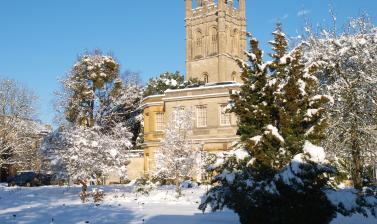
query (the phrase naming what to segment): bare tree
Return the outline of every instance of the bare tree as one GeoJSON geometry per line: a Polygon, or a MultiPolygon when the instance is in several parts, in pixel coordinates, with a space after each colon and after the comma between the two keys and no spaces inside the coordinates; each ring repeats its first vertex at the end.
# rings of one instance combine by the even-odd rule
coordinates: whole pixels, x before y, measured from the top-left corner
{"type": "Polygon", "coordinates": [[[342,158],[348,166],[355,187],[359,189],[363,186],[362,179],[363,174],[367,166],[375,166],[376,160],[377,150],[377,102],[377,30],[365,15],[356,19],[352,19],[345,30],[342,34],[337,34],[336,31],[324,31],[318,35],[314,35],[311,31],[307,41],[308,47],[305,53],[307,62],[321,64],[325,69],[321,70],[319,76],[322,86],[323,93],[333,96],[334,104],[329,108],[331,113],[330,126],[327,130],[327,138],[324,142],[325,147],[333,157],[342,158]]]}
{"type": "Polygon", "coordinates": [[[48,131],[48,129],[35,120],[35,107],[34,107],[37,97],[33,92],[21,84],[12,79],[1,78],[0,81],[0,167],[5,164],[12,165],[16,165],[22,168],[35,168],[38,160],[38,152],[37,148],[42,134],[48,131]]]}

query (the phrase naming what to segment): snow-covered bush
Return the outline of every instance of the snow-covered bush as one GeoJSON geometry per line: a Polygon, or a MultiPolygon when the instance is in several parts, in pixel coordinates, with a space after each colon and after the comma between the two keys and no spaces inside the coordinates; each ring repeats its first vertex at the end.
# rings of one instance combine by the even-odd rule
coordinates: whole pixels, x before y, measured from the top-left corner
{"type": "Polygon", "coordinates": [[[110,130],[104,130],[100,126],[88,127],[68,127],[62,128],[56,132],[52,133],[46,140],[42,148],[42,151],[47,161],[45,162],[52,164],[48,167],[56,174],[66,174],[71,180],[76,181],[83,185],[83,197],[85,198],[87,187],[87,180],[94,179],[99,181],[101,177],[104,177],[115,172],[121,177],[126,177],[127,173],[128,157],[128,151],[132,146],[130,139],[132,135],[124,125],[121,123],[110,130]]]}
{"type": "Polygon", "coordinates": [[[103,202],[105,194],[103,190],[102,189],[94,188],[93,190],[92,188],[92,192],[93,202],[97,205],[98,205],[102,202],[103,202]]]}
{"type": "Polygon", "coordinates": [[[134,184],[134,191],[135,193],[139,193],[143,195],[149,195],[149,194],[152,190],[156,188],[156,185],[149,180],[148,180],[144,178],[140,178],[136,180],[134,184]]]}
{"type": "Polygon", "coordinates": [[[260,179],[256,174],[257,171],[251,166],[255,162],[255,158],[250,157],[249,151],[244,145],[240,144],[233,150],[223,155],[219,156],[215,166],[209,168],[219,173],[215,179],[217,186],[213,187],[207,194],[204,203],[201,204],[200,209],[205,210],[208,205],[213,210],[218,210],[226,207],[234,210],[239,214],[241,223],[250,223],[251,221],[257,223],[328,223],[335,217],[334,210],[334,206],[328,200],[322,190],[326,179],[321,179],[321,174],[325,174],[332,171],[326,163],[324,149],[313,145],[307,141],[303,148],[303,152],[297,155],[284,167],[275,173],[273,177],[269,179],[260,179]]]}
{"type": "Polygon", "coordinates": [[[75,180],[85,181],[92,178],[98,179],[109,174],[115,170],[119,176],[124,177],[126,176],[126,167],[128,163],[128,155],[127,150],[132,146],[129,140],[130,134],[125,127],[119,127],[114,130],[114,133],[102,133],[100,127],[96,126],[90,128],[69,128],[63,131],[62,136],[62,141],[65,146],[63,150],[59,150],[59,154],[67,167],[67,170],[71,178],[75,180]]]}

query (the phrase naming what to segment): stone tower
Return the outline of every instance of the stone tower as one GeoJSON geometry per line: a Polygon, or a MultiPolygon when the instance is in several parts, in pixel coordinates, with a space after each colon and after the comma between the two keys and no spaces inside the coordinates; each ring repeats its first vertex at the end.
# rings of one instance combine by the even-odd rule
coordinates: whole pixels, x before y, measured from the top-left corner
{"type": "Polygon", "coordinates": [[[240,69],[234,58],[245,59],[246,41],[246,25],[245,0],[236,0],[238,4],[232,0],[200,0],[196,0],[194,7],[192,0],[186,0],[186,6],[186,79],[197,78],[206,82],[215,82],[240,81],[240,69]]]}

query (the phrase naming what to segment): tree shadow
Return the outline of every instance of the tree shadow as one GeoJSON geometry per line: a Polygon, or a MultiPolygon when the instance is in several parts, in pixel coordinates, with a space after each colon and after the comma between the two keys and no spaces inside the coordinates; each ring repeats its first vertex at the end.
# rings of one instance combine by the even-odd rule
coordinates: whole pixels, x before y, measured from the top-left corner
{"type": "Polygon", "coordinates": [[[234,224],[239,223],[239,219],[237,215],[234,213],[230,211],[221,211],[223,212],[205,213],[196,213],[192,215],[163,215],[155,216],[150,218],[145,221],[146,224],[204,224],[202,223],[209,224],[234,224]]]}

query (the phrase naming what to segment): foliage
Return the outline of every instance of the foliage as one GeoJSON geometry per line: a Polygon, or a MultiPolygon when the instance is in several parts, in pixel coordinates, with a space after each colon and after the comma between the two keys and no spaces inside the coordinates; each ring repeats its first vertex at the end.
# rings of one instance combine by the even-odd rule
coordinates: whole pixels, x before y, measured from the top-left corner
{"type": "Polygon", "coordinates": [[[193,127],[192,112],[189,108],[177,107],[170,116],[170,122],[168,123],[164,133],[164,137],[161,142],[161,146],[155,154],[156,169],[155,170],[154,176],[166,179],[174,180],[177,192],[180,197],[181,193],[181,182],[185,179],[198,175],[198,170],[197,165],[201,158],[201,145],[193,141],[191,137],[193,127]]]}
{"type": "Polygon", "coordinates": [[[181,89],[189,87],[197,87],[201,85],[204,85],[204,82],[196,78],[185,81],[183,74],[182,76],[178,71],[174,73],[166,72],[160,75],[159,77],[150,79],[146,86],[144,90],[144,97],[146,97],[152,95],[156,95],[163,94],[166,90],[171,89],[181,89]]]}
{"type": "Polygon", "coordinates": [[[58,151],[60,157],[66,165],[68,173],[72,179],[85,181],[93,178],[97,180],[113,172],[117,172],[119,176],[124,177],[126,174],[126,167],[128,163],[128,159],[127,150],[132,146],[129,140],[130,133],[125,128],[120,125],[115,128],[111,132],[104,134],[103,133],[100,127],[96,126],[89,128],[74,127],[65,129],[61,134],[61,148],[64,149],[58,151]]]}
{"type": "Polygon", "coordinates": [[[126,177],[126,167],[128,163],[128,150],[137,147],[137,139],[141,131],[142,123],[140,105],[142,98],[141,88],[134,78],[134,74],[126,74],[122,83],[119,73],[119,65],[114,58],[108,55],[103,55],[99,50],[93,53],[81,55],[70,72],[62,82],[64,90],[59,96],[58,104],[65,116],[66,122],[61,123],[60,130],[56,131],[46,138],[42,152],[50,162],[50,166],[46,165],[46,169],[58,170],[61,174],[67,173],[72,179],[80,182],[83,186],[83,193],[86,193],[86,182],[93,178],[98,179],[112,173],[116,173],[121,177],[126,177]]]}
{"type": "Polygon", "coordinates": [[[140,178],[135,181],[135,185],[134,192],[139,193],[143,195],[149,195],[149,194],[155,187],[155,185],[150,181],[144,178],[140,178]]]}
{"type": "Polygon", "coordinates": [[[324,67],[317,74],[322,84],[322,94],[331,95],[335,103],[328,108],[331,115],[330,125],[326,132],[327,139],[322,143],[331,156],[339,158],[348,163],[347,167],[350,172],[355,187],[360,190],[363,186],[362,179],[368,166],[376,166],[375,158],[377,154],[377,133],[376,129],[377,125],[376,115],[377,109],[377,59],[377,29],[369,20],[366,16],[350,20],[349,24],[344,32],[339,34],[334,30],[324,31],[317,35],[312,32],[312,29],[308,29],[308,35],[305,41],[306,45],[304,57],[307,64],[317,63],[324,67]]]}
{"type": "Polygon", "coordinates": [[[123,77],[123,83],[119,83],[119,85],[113,93],[110,99],[110,103],[103,111],[103,113],[97,123],[102,127],[111,128],[120,123],[124,123],[132,134],[131,140],[134,148],[140,148],[142,143],[143,121],[142,110],[140,106],[143,98],[142,95],[142,88],[137,80],[138,74],[126,72],[123,77]]]}
{"type": "Polygon", "coordinates": [[[244,83],[240,91],[232,96],[231,111],[237,114],[239,118],[239,132],[242,142],[231,152],[223,156],[210,168],[219,173],[214,180],[215,187],[210,190],[200,207],[203,211],[210,204],[213,210],[221,209],[225,206],[232,209],[239,214],[241,223],[328,223],[334,216],[335,210],[322,190],[327,186],[328,180],[327,175],[334,170],[327,165],[323,148],[313,145],[319,143],[324,137],[323,133],[326,126],[326,112],[324,106],[329,100],[327,96],[317,95],[317,80],[314,73],[318,67],[315,63],[306,67],[302,62],[302,46],[295,48],[292,52],[288,52],[288,42],[278,23],[277,29],[273,34],[275,38],[271,43],[273,47],[272,61],[264,63],[262,54],[256,39],[251,39],[251,49],[248,55],[250,64],[240,63],[244,70],[242,76],[244,83]]]}
{"type": "Polygon", "coordinates": [[[121,86],[121,82],[119,78],[119,65],[111,56],[103,55],[100,51],[96,51],[93,53],[88,53],[80,56],[70,72],[65,79],[61,81],[65,90],[61,93],[58,93],[59,99],[59,107],[63,109],[64,114],[67,121],[76,125],[91,127],[95,125],[95,120],[102,115],[103,111],[110,103],[110,99],[114,93],[116,93],[121,86]]]}

